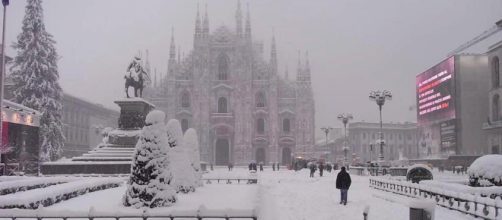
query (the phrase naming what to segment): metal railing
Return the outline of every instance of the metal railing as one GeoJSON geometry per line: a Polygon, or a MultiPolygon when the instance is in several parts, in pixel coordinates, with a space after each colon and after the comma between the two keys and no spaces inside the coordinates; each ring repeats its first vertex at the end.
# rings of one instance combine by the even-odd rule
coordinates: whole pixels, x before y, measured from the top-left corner
{"type": "Polygon", "coordinates": [[[434,200],[437,205],[477,217],[484,219],[493,220],[501,218],[500,211],[502,208],[502,201],[500,198],[492,199],[488,197],[484,197],[463,192],[453,191],[448,189],[431,187],[423,184],[417,184],[403,181],[389,180],[378,178],[370,178],[370,187],[381,190],[415,198],[421,198],[434,200]]]}
{"type": "Polygon", "coordinates": [[[105,212],[95,212],[93,208],[88,211],[72,212],[62,213],[58,211],[38,210],[26,210],[9,212],[11,211],[5,211],[0,213],[0,220],[26,220],[30,219],[43,220],[57,220],[80,220],[84,219],[93,220],[111,220],[109,219],[117,220],[126,219],[130,220],[134,219],[141,220],[150,220],[167,219],[171,220],[180,219],[194,219],[198,220],[209,219],[223,219],[227,220],[234,219],[244,219],[259,220],[254,209],[239,210],[209,209],[202,206],[195,210],[166,210],[144,209],[132,213],[129,211],[124,213],[107,211],[105,212]]]}
{"type": "Polygon", "coordinates": [[[221,180],[221,183],[231,184],[237,182],[237,184],[241,183],[242,182],[248,184],[256,184],[258,183],[258,179],[256,178],[205,178],[201,179],[207,184],[211,184],[214,181],[216,181],[216,183],[220,183],[221,180]]]}

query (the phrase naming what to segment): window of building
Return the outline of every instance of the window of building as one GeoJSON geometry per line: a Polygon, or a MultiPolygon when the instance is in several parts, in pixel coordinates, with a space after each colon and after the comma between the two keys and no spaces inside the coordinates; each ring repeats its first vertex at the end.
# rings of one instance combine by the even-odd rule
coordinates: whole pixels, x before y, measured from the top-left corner
{"type": "Polygon", "coordinates": [[[285,133],[289,133],[290,131],[290,119],[286,119],[288,118],[284,119],[283,120],[283,132],[285,133]]]}
{"type": "Polygon", "coordinates": [[[190,97],[188,93],[189,92],[184,92],[181,97],[181,107],[184,108],[189,108],[190,106],[190,97]]]}
{"type": "Polygon", "coordinates": [[[258,92],[256,95],[255,99],[256,103],[256,107],[265,107],[266,105],[266,101],[265,94],[262,92],[258,92]]]}
{"type": "Polygon", "coordinates": [[[265,132],[265,120],[263,118],[259,118],[258,120],[257,118],[256,125],[256,129],[257,133],[262,134],[265,132]]]}
{"type": "Polygon", "coordinates": [[[363,140],[366,139],[366,133],[363,133],[362,137],[363,135],[363,140]]]}
{"type": "Polygon", "coordinates": [[[500,97],[497,93],[496,95],[494,95],[492,102],[492,121],[496,121],[501,120],[500,113],[500,97]]]}
{"type": "Polygon", "coordinates": [[[501,76],[499,65],[500,67],[500,62],[498,57],[496,55],[492,60],[492,86],[493,88],[497,88],[500,87],[500,80],[501,76]]]}
{"type": "Polygon", "coordinates": [[[227,80],[228,78],[229,68],[229,64],[228,57],[225,55],[223,54],[219,56],[218,61],[218,80],[227,80]]]}
{"type": "Polygon", "coordinates": [[[187,119],[182,119],[181,122],[181,127],[184,134],[189,127],[189,123],[187,119]]]}
{"type": "Polygon", "coordinates": [[[220,97],[218,100],[218,113],[225,113],[229,112],[227,110],[227,99],[224,97],[220,97]]]}

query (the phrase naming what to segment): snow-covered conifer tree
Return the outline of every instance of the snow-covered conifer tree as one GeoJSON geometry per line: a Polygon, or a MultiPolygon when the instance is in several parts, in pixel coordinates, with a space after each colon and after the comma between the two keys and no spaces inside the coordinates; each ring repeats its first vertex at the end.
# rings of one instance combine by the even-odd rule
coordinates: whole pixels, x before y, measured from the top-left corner
{"type": "Polygon", "coordinates": [[[169,143],[171,144],[170,157],[172,159],[173,169],[174,174],[176,181],[176,188],[178,192],[188,193],[194,191],[197,186],[196,180],[197,178],[193,168],[191,164],[189,155],[187,150],[183,143],[183,134],[180,122],[175,119],[170,119],[167,124],[167,133],[169,137],[169,143]],[[175,143],[174,145],[171,143],[175,143]]]}
{"type": "Polygon", "coordinates": [[[192,128],[189,128],[185,133],[183,138],[183,142],[185,147],[187,150],[190,157],[190,161],[195,173],[196,179],[196,186],[202,186],[202,180],[201,182],[202,174],[200,164],[200,154],[198,138],[196,130],[192,128]]]}
{"type": "Polygon", "coordinates": [[[154,110],[147,115],[143,129],[137,142],[132,165],[130,178],[129,179],[126,193],[123,200],[124,206],[133,206],[137,208],[142,207],[161,207],[170,206],[177,201],[175,186],[175,180],[172,171],[171,159],[169,153],[170,150],[168,142],[166,128],[164,122],[165,116],[164,112],[158,110],[154,110]]]}
{"type": "Polygon", "coordinates": [[[46,31],[43,18],[42,0],[28,0],[22,25],[22,30],[13,46],[17,51],[12,68],[12,77],[14,84],[14,91],[15,101],[26,106],[37,110],[41,112],[40,126],[41,160],[55,160],[61,157],[64,143],[64,138],[62,130],[62,90],[58,82],[59,76],[57,63],[58,57],[53,36],[46,31]]]}

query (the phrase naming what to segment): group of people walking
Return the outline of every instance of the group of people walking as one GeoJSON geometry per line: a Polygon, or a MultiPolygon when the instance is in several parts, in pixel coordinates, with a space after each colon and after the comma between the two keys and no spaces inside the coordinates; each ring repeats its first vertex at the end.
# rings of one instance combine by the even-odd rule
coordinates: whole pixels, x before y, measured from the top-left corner
{"type": "Polygon", "coordinates": [[[333,168],[333,167],[330,163],[326,164],[322,163],[318,163],[318,165],[312,162],[311,162],[307,165],[310,171],[310,177],[313,178],[315,173],[318,168],[320,177],[322,177],[325,170],[331,173],[331,171],[333,168]]]}

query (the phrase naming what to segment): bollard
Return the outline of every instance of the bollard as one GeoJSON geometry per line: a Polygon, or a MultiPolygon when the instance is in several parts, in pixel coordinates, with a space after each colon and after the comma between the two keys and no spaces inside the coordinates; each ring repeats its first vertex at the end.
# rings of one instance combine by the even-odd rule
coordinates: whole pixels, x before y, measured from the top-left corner
{"type": "Polygon", "coordinates": [[[364,220],[368,220],[369,208],[370,208],[369,205],[366,205],[363,212],[363,216],[364,220]]]}

